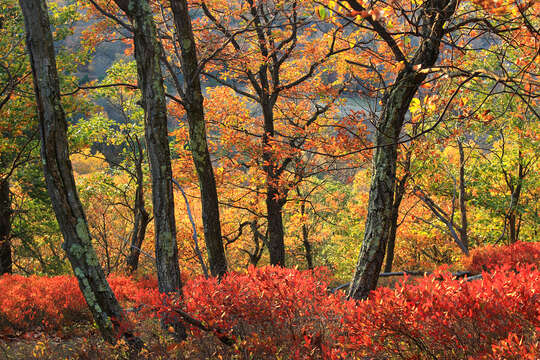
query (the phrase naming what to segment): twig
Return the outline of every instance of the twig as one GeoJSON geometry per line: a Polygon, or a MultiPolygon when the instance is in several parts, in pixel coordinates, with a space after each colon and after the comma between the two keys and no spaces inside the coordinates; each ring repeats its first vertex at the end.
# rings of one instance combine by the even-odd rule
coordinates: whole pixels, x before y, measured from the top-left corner
{"type": "MultiPolygon", "coordinates": [[[[220,341],[226,345],[231,346],[235,344],[235,340],[227,335],[225,330],[217,327],[205,325],[202,321],[195,318],[181,309],[171,309],[176,313],[182,317],[184,321],[204,331],[209,332],[213,332],[220,341]]],[[[140,304],[139,306],[131,308],[124,309],[123,312],[130,312],[137,313],[144,307],[151,307],[146,304],[140,304]]],[[[155,307],[153,310],[157,310],[155,307]]]]}

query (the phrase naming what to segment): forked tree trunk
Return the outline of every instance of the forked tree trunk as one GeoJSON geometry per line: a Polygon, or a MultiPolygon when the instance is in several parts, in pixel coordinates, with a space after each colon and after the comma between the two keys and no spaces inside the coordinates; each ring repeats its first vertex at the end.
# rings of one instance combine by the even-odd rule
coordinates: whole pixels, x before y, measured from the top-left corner
{"type": "Polygon", "coordinates": [[[41,141],[41,154],[44,167],[44,174],[48,190],[58,222],[64,238],[63,248],[66,252],[82,292],[96,323],[105,339],[114,344],[121,334],[140,349],[141,342],[125,329],[127,324],[123,311],[108,284],[93,247],[84,211],[76,190],[68,148],[66,117],[61,104],[59,85],[52,34],[45,0],[20,0],[26,28],[26,40],[32,68],[38,110],[41,141]]]}
{"type": "Polygon", "coordinates": [[[211,272],[212,276],[223,276],[227,270],[227,261],[225,255],[221,231],[218,197],[213,169],[208,148],[203,101],[200,79],[200,71],[197,57],[196,46],[192,28],[191,21],[186,0],[170,0],[177,33],[177,41],[180,46],[184,79],[186,86],[184,100],[189,125],[190,145],[192,156],[198,177],[202,204],[202,217],[204,229],[205,240],[211,272]]]}
{"type": "MultiPolygon", "coordinates": [[[[145,114],[145,136],[152,180],[152,194],[154,221],[156,262],[159,291],[163,293],[177,293],[181,295],[182,284],[179,270],[174,209],[173,185],[167,122],[167,112],[162,73],[160,65],[161,47],[157,38],[157,30],[153,18],[152,10],[147,0],[114,0],[117,4],[129,17],[133,24],[133,30],[138,79],[138,85],[142,93],[142,102],[145,114]]],[[[175,329],[177,339],[185,339],[187,335],[182,323],[174,321],[172,325],[175,329]]]]}
{"type": "MultiPolygon", "coordinates": [[[[348,296],[357,299],[366,299],[370,291],[376,288],[391,228],[397,156],[397,147],[405,116],[411,101],[426,76],[414,70],[412,65],[419,65],[423,68],[428,68],[434,65],[439,55],[439,47],[444,34],[444,26],[454,13],[456,5],[455,0],[433,0],[424,2],[424,10],[421,15],[423,24],[421,31],[423,38],[414,56],[408,65],[399,72],[393,85],[388,89],[383,106],[382,113],[376,127],[375,143],[376,147],[373,159],[373,170],[369,195],[368,208],[364,238],[348,296]]],[[[349,1],[354,10],[363,11],[363,7],[356,1],[349,1]]]]}
{"type": "Polygon", "coordinates": [[[11,204],[11,200],[9,188],[9,181],[5,179],[0,179],[0,275],[8,273],[8,274],[12,274],[12,266],[11,243],[10,239],[11,227],[11,217],[12,213],[11,204]]]}

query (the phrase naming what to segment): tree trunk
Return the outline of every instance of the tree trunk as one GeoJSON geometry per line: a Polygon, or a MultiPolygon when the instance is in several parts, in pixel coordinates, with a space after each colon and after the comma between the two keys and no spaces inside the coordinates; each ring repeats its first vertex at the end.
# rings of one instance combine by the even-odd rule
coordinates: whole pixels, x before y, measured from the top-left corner
{"type": "Polygon", "coordinates": [[[12,267],[11,244],[10,240],[11,226],[11,216],[12,212],[11,205],[11,198],[9,188],[9,181],[6,179],[0,179],[0,275],[8,273],[8,274],[12,274],[12,267]]]}
{"type": "Polygon", "coordinates": [[[254,266],[258,266],[257,265],[261,258],[265,247],[267,234],[265,235],[261,234],[258,229],[257,219],[250,223],[253,236],[253,240],[255,247],[253,252],[246,251],[249,256],[249,263],[254,266]]]}
{"type": "Polygon", "coordinates": [[[517,220],[517,208],[519,203],[520,197],[523,181],[525,174],[524,168],[521,162],[522,160],[521,158],[522,154],[520,149],[519,154],[519,162],[518,169],[517,184],[511,188],[511,201],[509,210],[508,214],[509,232],[509,237],[510,243],[516,243],[519,239],[519,223],[517,220]]]}
{"type": "MultiPolygon", "coordinates": [[[[424,25],[421,29],[423,38],[410,64],[400,71],[393,85],[391,85],[385,97],[381,116],[376,127],[375,143],[376,147],[373,159],[373,170],[370,189],[364,238],[352,282],[349,290],[348,297],[358,299],[366,299],[370,291],[376,288],[391,228],[397,156],[397,146],[405,115],[412,99],[426,75],[413,70],[412,65],[420,64],[422,68],[428,68],[434,65],[438,57],[441,40],[444,35],[443,27],[455,10],[455,1],[427,1],[422,16],[424,25]]],[[[349,1],[355,10],[364,10],[357,2],[349,1]]]]}
{"type": "MultiPolygon", "coordinates": [[[[157,270],[159,291],[163,293],[176,293],[181,296],[182,285],[178,261],[178,252],[176,236],[172,174],[167,122],[167,112],[163,79],[160,65],[161,47],[157,38],[157,30],[153,18],[152,10],[147,0],[115,0],[116,4],[127,14],[133,24],[133,30],[138,79],[138,85],[142,93],[142,103],[145,114],[145,136],[152,180],[152,194],[154,221],[156,264],[157,270]]],[[[180,341],[187,337],[184,326],[179,321],[172,321],[171,325],[175,328],[176,336],[180,341]]],[[[164,327],[169,319],[164,319],[164,327]]]]}
{"type": "Polygon", "coordinates": [[[161,49],[156,36],[157,32],[151,8],[147,0],[130,0],[126,9],[123,1],[115,1],[126,13],[132,19],[139,88],[142,92],[142,102],[145,113],[145,135],[152,179],[152,194],[155,230],[157,270],[160,291],[165,293],[181,291],[181,283],[178,262],[172,181],[172,173],[168,135],[166,103],[160,61],[161,49]]]}
{"type": "Polygon", "coordinates": [[[145,236],[147,227],[150,221],[149,215],[145,208],[144,191],[144,181],[142,167],[143,157],[142,150],[139,146],[139,155],[137,158],[135,166],[135,172],[137,184],[134,205],[134,222],[130,244],[130,249],[129,254],[126,260],[128,272],[133,273],[137,270],[139,262],[140,254],[145,236]]]}
{"type": "Polygon", "coordinates": [[[267,210],[268,245],[270,256],[270,264],[273,265],[285,266],[285,258],[284,235],[282,216],[282,207],[279,200],[277,199],[278,191],[273,186],[269,185],[267,188],[266,204],[267,210]]]}
{"type": "Polygon", "coordinates": [[[192,156],[199,180],[202,205],[202,217],[207,251],[211,274],[215,276],[223,276],[227,270],[227,261],[225,255],[221,231],[218,197],[214,173],[207,142],[203,101],[204,100],[201,88],[199,67],[196,50],[196,46],[192,28],[191,21],[186,0],[171,0],[171,6],[174,17],[177,34],[177,41],[181,48],[182,66],[186,87],[184,101],[189,125],[190,145],[192,156]]]}
{"type": "Polygon", "coordinates": [[[410,169],[412,153],[412,149],[410,147],[407,151],[404,166],[404,174],[397,184],[395,191],[392,209],[392,221],[387,246],[386,262],[385,265],[384,272],[391,272],[394,258],[395,246],[397,230],[398,226],[399,210],[401,203],[406,191],[407,182],[410,176],[410,169]]]}
{"type": "Polygon", "coordinates": [[[59,83],[52,34],[45,0],[21,0],[20,4],[23,12],[27,37],[26,38],[32,69],[38,110],[41,141],[41,154],[44,167],[44,174],[48,190],[58,222],[64,238],[63,247],[71,264],[82,293],[97,324],[105,340],[115,343],[119,335],[123,335],[130,343],[140,349],[141,342],[126,329],[127,322],[121,307],[108,284],[93,247],[85,215],[77,193],[68,150],[67,123],[60,99],[59,83]]]}
{"type": "Polygon", "coordinates": [[[402,73],[393,87],[388,100],[383,110],[383,114],[378,124],[375,143],[376,147],[373,162],[373,172],[368,203],[368,212],[366,222],[364,239],[361,249],[355,272],[348,296],[358,299],[366,298],[371,290],[375,289],[385,253],[387,241],[389,237],[393,216],[394,189],[397,157],[397,140],[403,123],[403,119],[412,98],[418,87],[417,82],[413,73],[402,73]]]}
{"type": "Polygon", "coordinates": [[[460,238],[463,245],[468,251],[469,247],[468,229],[467,212],[467,208],[466,204],[467,198],[466,192],[465,171],[465,158],[463,146],[462,142],[458,139],[459,161],[459,196],[460,216],[461,220],[460,233],[460,238]]]}
{"type": "Polygon", "coordinates": [[[283,194],[279,193],[278,185],[279,181],[279,176],[272,150],[272,146],[271,141],[275,134],[274,127],[273,106],[267,97],[261,105],[263,110],[264,124],[264,133],[262,139],[262,148],[263,169],[266,175],[266,197],[267,219],[268,248],[270,256],[270,265],[285,266],[285,257],[284,234],[282,214],[282,208],[284,204],[283,194]]]}
{"type": "Polygon", "coordinates": [[[399,214],[399,210],[402,200],[404,196],[406,187],[406,183],[408,176],[408,169],[406,169],[407,172],[404,176],[399,182],[394,195],[394,200],[392,208],[391,221],[390,229],[387,246],[386,261],[384,269],[384,272],[392,272],[392,268],[394,257],[396,237],[398,225],[399,214]]]}
{"type": "MultiPolygon", "coordinates": [[[[302,239],[305,251],[305,255],[308,267],[308,269],[314,269],[313,262],[312,249],[311,244],[309,241],[309,235],[307,226],[303,222],[302,227],[302,239]]],[[[305,214],[305,201],[302,201],[301,206],[301,212],[302,218],[305,214]]],[[[300,190],[297,186],[296,190],[297,194],[300,198],[301,195],[300,190]]]]}

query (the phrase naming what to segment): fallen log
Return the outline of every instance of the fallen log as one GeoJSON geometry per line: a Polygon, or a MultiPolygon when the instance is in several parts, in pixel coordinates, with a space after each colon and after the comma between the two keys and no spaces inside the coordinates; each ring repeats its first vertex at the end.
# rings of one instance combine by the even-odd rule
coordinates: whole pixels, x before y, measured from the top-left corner
{"type": "MultiPolygon", "coordinates": [[[[394,272],[380,273],[378,277],[384,277],[405,276],[424,276],[434,274],[430,271],[410,271],[404,270],[406,271],[394,272]]],[[[475,280],[477,279],[481,279],[483,275],[477,275],[471,276],[471,271],[459,271],[451,274],[457,279],[462,278],[467,276],[467,281],[475,280]]],[[[351,283],[345,283],[329,290],[330,293],[334,293],[339,290],[341,290],[349,287],[351,283]]]]}

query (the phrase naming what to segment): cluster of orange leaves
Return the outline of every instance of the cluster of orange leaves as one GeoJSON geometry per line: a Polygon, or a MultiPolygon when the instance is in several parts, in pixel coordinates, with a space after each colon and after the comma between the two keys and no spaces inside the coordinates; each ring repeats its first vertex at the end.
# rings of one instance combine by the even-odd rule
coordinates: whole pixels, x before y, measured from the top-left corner
{"type": "MultiPolygon", "coordinates": [[[[275,358],[276,354],[292,359],[341,359],[368,356],[375,359],[390,358],[418,359],[431,358],[504,359],[535,359],[540,352],[538,336],[540,329],[540,271],[536,257],[532,264],[507,264],[497,267],[490,273],[484,272],[481,280],[469,281],[454,279],[445,269],[414,282],[403,281],[394,288],[380,288],[372,293],[368,301],[345,300],[343,292],[332,293],[328,290],[331,277],[327,270],[302,271],[274,267],[250,268],[244,273],[230,273],[221,280],[197,278],[186,281],[182,309],[212,328],[220,330],[235,341],[233,348],[220,344],[214,336],[191,326],[190,346],[207,350],[210,341],[220,354],[247,354],[253,358],[275,358]]],[[[34,330],[38,325],[47,330],[53,330],[74,321],[89,320],[89,315],[74,278],[65,276],[51,277],[24,277],[6,274],[0,280],[0,292],[5,295],[0,300],[0,325],[5,332],[9,326],[22,330],[34,330]]],[[[173,300],[167,301],[158,293],[155,279],[137,280],[122,276],[110,276],[109,283],[124,306],[142,306],[137,318],[172,316],[179,305],[173,300]]],[[[503,259],[507,258],[506,249],[502,247],[499,253],[503,259]]]]}

